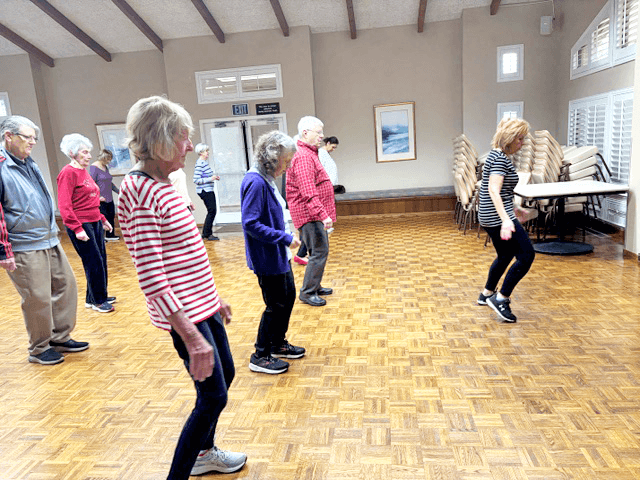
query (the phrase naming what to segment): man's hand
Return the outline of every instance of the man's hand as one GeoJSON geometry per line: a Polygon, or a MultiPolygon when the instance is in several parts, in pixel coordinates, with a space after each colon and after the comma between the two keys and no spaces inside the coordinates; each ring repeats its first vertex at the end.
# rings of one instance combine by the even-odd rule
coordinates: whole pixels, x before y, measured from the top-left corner
{"type": "Polygon", "coordinates": [[[328,217],[322,222],[326,231],[331,228],[332,228],[333,224],[333,222],[330,217],[328,217]]]}
{"type": "Polygon", "coordinates": [[[16,270],[15,258],[11,257],[6,259],[0,260],[0,267],[1,267],[10,272],[16,270]]]}
{"type": "Polygon", "coordinates": [[[294,235],[292,241],[289,246],[291,248],[295,248],[299,247],[301,243],[299,239],[299,238],[294,235]]]}
{"type": "Polygon", "coordinates": [[[77,239],[85,242],[89,240],[89,238],[87,234],[84,230],[80,230],[82,231],[78,232],[75,234],[77,239]]]}
{"type": "Polygon", "coordinates": [[[225,324],[229,324],[231,322],[232,318],[232,313],[231,306],[227,303],[221,299],[220,300],[220,306],[221,304],[220,314],[225,323],[225,324]]]}

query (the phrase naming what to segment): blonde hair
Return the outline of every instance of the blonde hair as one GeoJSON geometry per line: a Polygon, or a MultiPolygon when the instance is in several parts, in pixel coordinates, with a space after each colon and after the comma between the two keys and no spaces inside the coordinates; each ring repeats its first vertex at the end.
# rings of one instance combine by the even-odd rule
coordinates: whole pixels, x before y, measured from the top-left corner
{"type": "Polygon", "coordinates": [[[142,162],[170,157],[176,149],[175,143],[178,136],[186,130],[189,136],[193,133],[193,123],[190,115],[182,106],[169,100],[163,96],[151,96],[137,101],[130,109],[127,116],[126,127],[128,139],[128,146],[132,151],[137,160],[142,162]]]}
{"type": "Polygon", "coordinates": [[[112,152],[106,149],[104,149],[98,154],[97,161],[103,163],[109,163],[105,160],[108,158],[110,162],[113,158],[113,156],[112,152]]]}
{"type": "Polygon", "coordinates": [[[529,133],[530,127],[527,121],[521,119],[503,118],[498,125],[491,144],[492,148],[499,148],[503,150],[510,144],[514,142],[519,136],[525,136],[529,133]]]}

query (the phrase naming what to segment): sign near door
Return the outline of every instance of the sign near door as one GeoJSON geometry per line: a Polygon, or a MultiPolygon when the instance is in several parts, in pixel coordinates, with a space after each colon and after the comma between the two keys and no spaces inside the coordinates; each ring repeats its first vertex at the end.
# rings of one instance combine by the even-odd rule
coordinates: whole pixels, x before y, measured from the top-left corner
{"type": "Polygon", "coordinates": [[[260,104],[256,104],[256,115],[265,115],[280,114],[280,106],[279,102],[274,102],[272,103],[260,104]]]}
{"type": "Polygon", "coordinates": [[[249,110],[248,103],[243,103],[241,104],[232,104],[232,115],[235,116],[249,115],[249,110]]]}

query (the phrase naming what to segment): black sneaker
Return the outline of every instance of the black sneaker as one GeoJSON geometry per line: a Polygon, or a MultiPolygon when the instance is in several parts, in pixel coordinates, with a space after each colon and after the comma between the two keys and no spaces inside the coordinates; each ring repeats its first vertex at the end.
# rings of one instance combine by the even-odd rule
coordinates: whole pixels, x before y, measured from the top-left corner
{"type": "Polygon", "coordinates": [[[288,362],[268,356],[269,357],[258,357],[254,352],[251,356],[249,366],[250,370],[257,372],[271,374],[278,374],[286,372],[289,366],[288,362]]]}
{"type": "Polygon", "coordinates": [[[497,294],[495,294],[486,299],[487,303],[501,318],[505,322],[510,323],[514,323],[517,321],[517,317],[511,312],[510,305],[510,299],[507,298],[501,301],[497,300],[497,294]]]}
{"type": "Polygon", "coordinates": [[[295,359],[300,358],[304,356],[306,351],[305,348],[291,345],[286,339],[280,347],[271,347],[271,356],[278,358],[284,358],[295,359]]]}
{"type": "Polygon", "coordinates": [[[45,365],[52,365],[60,363],[64,361],[64,356],[57,352],[53,348],[49,348],[40,354],[36,355],[30,355],[28,358],[29,362],[33,363],[37,363],[45,365]]]}
{"type": "Polygon", "coordinates": [[[110,296],[112,297],[107,297],[106,300],[107,302],[112,304],[116,302],[117,300],[115,296],[110,296]]]}
{"type": "Polygon", "coordinates": [[[485,295],[481,292],[479,295],[477,302],[478,305],[487,305],[487,299],[493,295],[485,295]]]}
{"type": "Polygon", "coordinates": [[[89,342],[79,342],[71,339],[61,343],[50,341],[51,348],[57,352],[78,352],[83,351],[89,348],[89,342]]]}

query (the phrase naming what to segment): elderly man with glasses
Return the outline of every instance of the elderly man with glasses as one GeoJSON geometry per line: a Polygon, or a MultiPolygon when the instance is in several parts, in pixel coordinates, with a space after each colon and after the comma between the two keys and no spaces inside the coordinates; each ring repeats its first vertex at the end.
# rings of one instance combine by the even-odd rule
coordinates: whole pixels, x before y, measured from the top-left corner
{"type": "Polygon", "coordinates": [[[75,277],[60,243],[53,201],[39,168],[30,155],[38,139],[39,129],[30,119],[19,116],[9,116],[0,125],[0,245],[0,267],[4,268],[22,299],[22,311],[29,338],[29,362],[52,366],[65,360],[61,352],[78,352],[88,349],[89,343],[72,340],[70,334],[76,324],[77,288],[75,277]]]}
{"type": "Polygon", "coordinates": [[[333,187],[329,177],[319,160],[318,147],[322,144],[323,134],[323,124],[317,117],[305,116],[298,122],[298,135],[297,150],[286,178],[286,195],[294,225],[300,232],[300,238],[309,251],[309,257],[299,297],[302,302],[312,306],[323,306],[327,301],[321,297],[334,293],[331,288],[322,287],[321,283],[329,251],[328,231],[336,220],[336,213],[333,187]]]}

